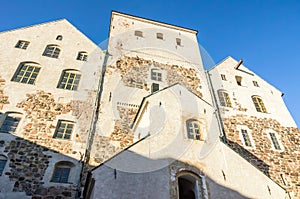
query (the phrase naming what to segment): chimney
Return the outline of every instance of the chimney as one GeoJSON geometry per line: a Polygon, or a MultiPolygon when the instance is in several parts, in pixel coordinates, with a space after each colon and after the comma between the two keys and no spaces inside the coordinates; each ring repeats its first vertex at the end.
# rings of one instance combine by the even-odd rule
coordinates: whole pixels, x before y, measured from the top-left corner
{"type": "Polygon", "coordinates": [[[241,59],[234,68],[235,69],[237,70],[243,62],[243,60],[241,59]]]}

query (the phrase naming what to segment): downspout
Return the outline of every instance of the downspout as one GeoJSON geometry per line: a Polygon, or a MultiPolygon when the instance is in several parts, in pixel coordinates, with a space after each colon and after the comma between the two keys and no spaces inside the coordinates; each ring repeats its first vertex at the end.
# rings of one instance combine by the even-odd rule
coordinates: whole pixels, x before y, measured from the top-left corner
{"type": "MultiPolygon", "coordinates": [[[[104,60],[100,71],[100,75],[99,82],[97,90],[95,99],[94,108],[92,114],[91,120],[88,132],[88,137],[86,143],[85,152],[86,153],[82,154],[81,163],[82,164],[81,167],[80,177],[78,181],[77,187],[78,191],[81,190],[81,185],[82,175],[84,168],[85,164],[87,164],[89,160],[90,156],[90,152],[94,138],[95,133],[96,129],[96,124],[98,119],[100,104],[100,100],[102,95],[103,87],[104,76],[106,69],[106,65],[109,55],[110,54],[106,51],[105,50],[104,60]]],[[[80,198],[80,196],[77,191],[75,198],[80,198]]]]}
{"type": "Polygon", "coordinates": [[[227,143],[226,133],[225,132],[220,111],[217,101],[214,91],[213,84],[212,86],[211,74],[210,75],[209,71],[205,71],[205,72],[207,79],[209,90],[211,94],[212,98],[213,105],[215,108],[216,117],[218,122],[218,124],[221,134],[221,138],[224,143],[227,143]]]}

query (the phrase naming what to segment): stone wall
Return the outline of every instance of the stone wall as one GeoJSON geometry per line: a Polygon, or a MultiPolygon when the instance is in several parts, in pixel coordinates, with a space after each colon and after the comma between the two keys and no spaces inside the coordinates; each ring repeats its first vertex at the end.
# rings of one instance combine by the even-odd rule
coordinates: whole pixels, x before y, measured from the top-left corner
{"type": "MultiPolygon", "coordinates": [[[[7,175],[13,184],[13,192],[24,192],[28,195],[34,198],[74,198],[77,191],[77,186],[72,184],[65,186],[58,185],[49,187],[45,186],[44,175],[46,170],[51,162],[55,164],[58,160],[50,155],[51,153],[60,154],[60,161],[64,160],[64,156],[70,156],[80,161],[86,149],[86,142],[89,132],[92,119],[94,92],[89,92],[87,101],[73,100],[67,103],[57,103],[53,94],[45,91],[36,91],[35,93],[27,94],[25,99],[16,104],[17,108],[23,109],[24,116],[21,121],[20,128],[15,134],[17,137],[10,141],[1,139],[0,143],[0,147],[5,147],[3,151],[7,155],[9,162],[9,171],[3,175],[7,175]],[[72,140],[54,139],[53,136],[57,123],[57,119],[63,115],[67,118],[73,118],[77,126],[72,133],[72,140]]],[[[79,180],[79,174],[76,178],[79,180]]]]}
{"type": "Polygon", "coordinates": [[[3,106],[3,105],[8,104],[9,104],[8,98],[9,97],[5,95],[3,90],[4,90],[5,83],[5,79],[3,79],[0,75],[0,110],[2,110],[3,106]]]}
{"type": "Polygon", "coordinates": [[[147,80],[150,74],[149,70],[152,65],[166,71],[167,77],[166,76],[167,85],[172,85],[178,83],[182,84],[196,94],[197,96],[202,97],[201,88],[202,88],[201,84],[201,80],[199,79],[198,72],[193,68],[186,68],[182,66],[165,64],[150,60],[143,59],[138,57],[129,57],[125,56],[116,61],[116,66],[112,65],[107,66],[107,74],[111,74],[116,68],[119,71],[122,78],[123,83],[127,86],[139,88],[144,89],[148,91],[151,89],[151,85],[147,85],[147,80]]]}
{"type": "Polygon", "coordinates": [[[223,119],[225,131],[228,141],[228,145],[234,150],[276,182],[285,188],[289,192],[294,192],[294,198],[300,198],[300,172],[300,157],[299,153],[300,149],[300,131],[295,128],[283,127],[276,120],[265,118],[250,117],[245,115],[235,115],[237,116],[223,119]],[[243,125],[248,127],[251,131],[254,143],[255,143],[255,148],[244,147],[239,135],[239,131],[236,125],[243,125]],[[270,129],[278,133],[281,142],[284,148],[282,151],[271,149],[272,144],[270,140],[267,136],[266,130],[268,130],[270,129]]]}

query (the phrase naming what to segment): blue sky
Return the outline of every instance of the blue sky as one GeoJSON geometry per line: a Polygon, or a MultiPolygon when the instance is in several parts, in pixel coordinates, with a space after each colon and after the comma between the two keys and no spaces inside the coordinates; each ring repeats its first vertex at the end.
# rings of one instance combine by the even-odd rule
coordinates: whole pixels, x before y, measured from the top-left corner
{"type": "Polygon", "coordinates": [[[243,59],[246,66],[251,70],[255,72],[284,93],[284,99],[298,126],[300,126],[300,106],[298,102],[300,98],[299,89],[297,80],[300,74],[300,0],[290,0],[281,1],[273,0],[213,0],[209,1],[195,0],[153,0],[149,1],[135,0],[88,0],[84,1],[74,0],[11,0],[1,2],[0,23],[0,31],[8,30],[63,18],[68,20],[97,44],[106,39],[108,35],[110,15],[112,9],[113,10],[173,24],[198,30],[198,41],[205,48],[216,63],[230,55],[236,59],[243,59]]]}

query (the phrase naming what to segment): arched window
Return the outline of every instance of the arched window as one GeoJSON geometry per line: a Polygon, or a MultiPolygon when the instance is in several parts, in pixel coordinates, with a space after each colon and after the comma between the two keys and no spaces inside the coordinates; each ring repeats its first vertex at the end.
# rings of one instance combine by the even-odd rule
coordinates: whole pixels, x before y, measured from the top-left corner
{"type": "Polygon", "coordinates": [[[72,138],[71,137],[74,127],[74,122],[69,121],[59,120],[57,125],[55,133],[53,137],[55,138],[66,139],[68,140],[72,138]]]}
{"type": "Polygon", "coordinates": [[[135,30],[134,35],[139,37],[143,37],[143,32],[141,31],[136,31],[135,30]]]}
{"type": "Polygon", "coordinates": [[[59,88],[69,90],[77,90],[78,88],[79,83],[81,75],[79,71],[70,69],[72,70],[65,70],[63,71],[59,82],[57,88],[59,88]]]}
{"type": "Polygon", "coordinates": [[[192,173],[188,172],[184,172],[178,176],[178,191],[179,199],[197,199],[201,198],[201,191],[199,185],[201,185],[201,182],[199,177],[192,173]]]}
{"type": "Polygon", "coordinates": [[[232,107],[231,101],[228,93],[224,90],[218,90],[218,95],[220,103],[221,106],[232,107]]]}
{"type": "Polygon", "coordinates": [[[252,96],[252,99],[254,104],[257,111],[260,112],[267,113],[267,111],[264,104],[262,100],[259,96],[252,96]]]}
{"type": "Polygon", "coordinates": [[[20,64],[12,79],[12,81],[28,84],[34,84],[37,77],[39,73],[40,69],[40,65],[36,63],[26,62],[24,62],[20,64]]]}
{"type": "Polygon", "coordinates": [[[56,40],[57,40],[61,41],[63,38],[63,36],[62,35],[58,35],[56,38],[56,40]]]}
{"type": "Polygon", "coordinates": [[[1,176],[4,170],[7,160],[7,159],[4,155],[0,155],[0,176],[1,176]]]}
{"type": "Polygon", "coordinates": [[[203,129],[203,124],[198,121],[194,119],[190,119],[186,121],[187,133],[188,138],[191,139],[200,140],[204,140],[203,129]]]}
{"type": "Polygon", "coordinates": [[[79,51],[76,59],[82,61],[87,61],[88,56],[87,52],[81,51],[80,52],[79,51]]]}
{"type": "Polygon", "coordinates": [[[60,50],[59,46],[55,45],[47,45],[43,54],[43,56],[51,57],[54,58],[58,58],[59,54],[60,54],[60,50]]]}
{"type": "Polygon", "coordinates": [[[19,123],[21,119],[21,116],[23,116],[19,113],[9,112],[11,113],[6,113],[4,117],[4,120],[1,125],[0,132],[1,133],[11,133],[15,132],[19,123]]]}
{"type": "Polygon", "coordinates": [[[66,161],[61,161],[57,163],[56,162],[55,166],[51,181],[51,182],[62,183],[68,183],[69,177],[69,175],[71,171],[72,167],[74,167],[74,164],[70,162],[66,161]]]}

